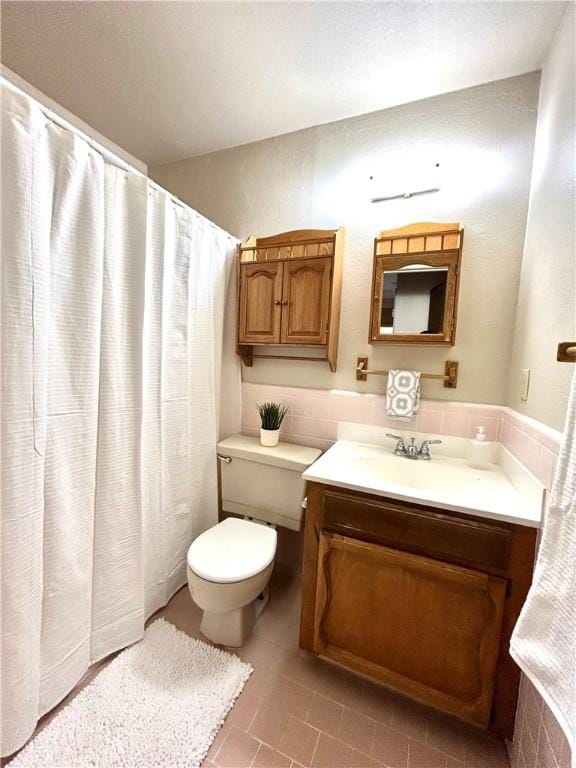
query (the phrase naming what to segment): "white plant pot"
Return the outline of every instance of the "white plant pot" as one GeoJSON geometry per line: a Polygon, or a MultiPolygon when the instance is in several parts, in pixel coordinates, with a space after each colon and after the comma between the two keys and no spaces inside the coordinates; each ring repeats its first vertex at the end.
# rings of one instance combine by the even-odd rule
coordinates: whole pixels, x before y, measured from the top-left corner
{"type": "Polygon", "coordinates": [[[280,429],[272,430],[261,428],[260,431],[260,441],[263,446],[270,447],[278,446],[280,429]]]}

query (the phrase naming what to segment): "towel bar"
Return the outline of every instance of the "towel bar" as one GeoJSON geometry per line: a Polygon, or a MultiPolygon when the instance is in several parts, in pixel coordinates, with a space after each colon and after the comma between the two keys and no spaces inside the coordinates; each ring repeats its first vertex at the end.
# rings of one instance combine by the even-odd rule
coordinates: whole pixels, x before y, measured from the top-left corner
{"type": "MultiPolygon", "coordinates": [[[[443,380],[445,388],[456,388],[458,379],[458,361],[445,361],[445,373],[441,374],[421,373],[421,379],[430,379],[443,380]]],[[[360,381],[367,381],[367,375],[377,375],[388,376],[389,370],[368,370],[368,357],[364,356],[358,356],[356,370],[356,379],[360,381]]]]}
{"type": "Polygon", "coordinates": [[[571,342],[562,342],[558,344],[557,351],[557,361],[563,362],[576,363],[576,341],[571,342]]]}

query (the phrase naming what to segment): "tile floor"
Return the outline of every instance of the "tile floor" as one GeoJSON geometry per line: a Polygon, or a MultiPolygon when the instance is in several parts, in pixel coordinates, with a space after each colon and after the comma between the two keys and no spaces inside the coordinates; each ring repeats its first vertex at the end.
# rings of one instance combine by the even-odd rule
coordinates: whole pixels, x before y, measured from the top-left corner
{"type": "MultiPolygon", "coordinates": [[[[299,575],[277,566],[272,578],[270,602],[246,645],[237,651],[242,658],[251,662],[254,668],[253,674],[216,737],[202,768],[510,768],[503,743],[395,695],[382,687],[298,649],[299,595],[299,575]]],[[[188,634],[199,637],[200,615],[185,586],[172,599],[167,606],[152,617],[151,622],[162,615],[188,634]]],[[[99,664],[59,706],[63,706],[101,669],[99,664]]],[[[57,708],[39,722],[40,729],[57,713],[57,708]]]]}
{"type": "MultiPolygon", "coordinates": [[[[299,575],[277,567],[272,577],[270,602],[246,645],[237,651],[242,658],[252,663],[254,672],[212,745],[203,768],[308,768],[508,768],[509,763],[503,743],[395,695],[380,686],[298,649],[300,594],[299,575]]],[[[169,620],[190,634],[198,634],[200,614],[191,601],[186,589],[182,589],[161,613],[169,620]]]]}

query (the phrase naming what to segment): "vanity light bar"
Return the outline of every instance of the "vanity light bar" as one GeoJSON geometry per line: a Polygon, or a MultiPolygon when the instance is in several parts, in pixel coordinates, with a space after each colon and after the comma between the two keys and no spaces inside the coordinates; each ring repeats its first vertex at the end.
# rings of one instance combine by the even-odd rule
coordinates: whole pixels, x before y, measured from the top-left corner
{"type": "Polygon", "coordinates": [[[401,199],[409,199],[415,196],[433,193],[441,191],[439,187],[432,188],[396,194],[393,195],[370,198],[370,203],[377,203],[384,202],[392,200],[401,199]]]}
{"type": "MultiPolygon", "coordinates": [[[[443,380],[445,388],[456,388],[458,379],[458,367],[459,365],[457,361],[446,361],[445,366],[445,374],[420,373],[421,379],[430,379],[443,380]]],[[[357,356],[356,379],[360,381],[367,381],[367,375],[375,375],[388,376],[389,370],[368,370],[368,357],[364,356],[357,356]]]]}
{"type": "Polygon", "coordinates": [[[562,362],[576,363],[576,340],[571,342],[562,342],[558,344],[557,351],[557,361],[562,362]]]}

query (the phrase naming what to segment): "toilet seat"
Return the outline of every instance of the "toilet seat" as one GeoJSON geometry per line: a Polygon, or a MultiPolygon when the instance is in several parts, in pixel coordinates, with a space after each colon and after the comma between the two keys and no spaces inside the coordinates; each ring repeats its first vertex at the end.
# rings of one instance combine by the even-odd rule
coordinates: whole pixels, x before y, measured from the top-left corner
{"type": "Polygon", "coordinates": [[[276,551],[277,534],[274,528],[245,520],[233,518],[228,518],[204,532],[194,540],[188,551],[187,560],[189,568],[200,578],[217,583],[230,583],[242,581],[251,578],[264,570],[273,562],[276,551]]]}

